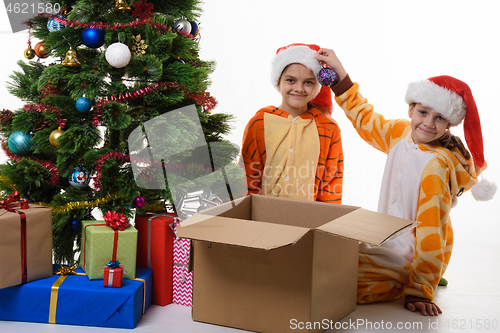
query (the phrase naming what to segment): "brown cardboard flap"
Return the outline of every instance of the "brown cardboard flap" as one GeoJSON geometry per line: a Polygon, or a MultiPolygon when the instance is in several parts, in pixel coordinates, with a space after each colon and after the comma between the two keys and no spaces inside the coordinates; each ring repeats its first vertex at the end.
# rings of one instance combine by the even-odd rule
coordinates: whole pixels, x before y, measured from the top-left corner
{"type": "Polygon", "coordinates": [[[186,220],[187,224],[181,223],[177,228],[178,237],[205,241],[267,250],[293,244],[305,235],[310,230],[306,228],[290,226],[247,220],[221,217],[206,216],[202,214],[195,214],[190,219],[186,220]]]}
{"type": "Polygon", "coordinates": [[[276,197],[257,195],[251,195],[252,204],[251,205],[251,219],[255,221],[267,222],[286,225],[290,225],[312,229],[315,229],[322,225],[360,208],[357,207],[320,202],[315,202],[296,199],[287,199],[276,197]]]}
{"type": "Polygon", "coordinates": [[[416,225],[411,221],[384,214],[378,213],[360,208],[352,212],[330,222],[317,229],[333,234],[374,245],[380,245],[395,235],[410,229],[416,225]]]}
{"type": "MultiPolygon", "coordinates": [[[[247,196],[245,197],[236,199],[232,201],[224,203],[220,205],[205,209],[201,212],[203,215],[216,216],[228,217],[233,218],[237,218],[250,219],[251,196],[247,196]]],[[[200,215],[200,212],[193,215],[193,216],[200,215]]],[[[185,220],[186,221],[190,221],[192,217],[185,220]]],[[[184,226],[184,222],[182,223],[184,226]]]]}

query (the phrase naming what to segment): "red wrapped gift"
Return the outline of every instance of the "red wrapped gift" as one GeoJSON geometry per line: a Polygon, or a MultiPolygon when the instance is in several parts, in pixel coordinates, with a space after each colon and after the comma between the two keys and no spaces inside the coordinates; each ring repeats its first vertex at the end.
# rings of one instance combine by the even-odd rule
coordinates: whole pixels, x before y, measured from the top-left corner
{"type": "Polygon", "coordinates": [[[124,275],[124,270],[123,265],[119,265],[119,261],[114,262],[110,260],[110,262],[104,269],[103,285],[104,287],[108,287],[121,288],[122,286],[124,275]]]}
{"type": "Polygon", "coordinates": [[[137,256],[137,268],[151,268],[153,271],[153,288],[152,303],[162,306],[172,303],[173,273],[173,244],[175,236],[170,226],[177,218],[175,214],[171,213],[149,213],[136,216],[135,223],[135,227],[138,231],[137,256]]]}

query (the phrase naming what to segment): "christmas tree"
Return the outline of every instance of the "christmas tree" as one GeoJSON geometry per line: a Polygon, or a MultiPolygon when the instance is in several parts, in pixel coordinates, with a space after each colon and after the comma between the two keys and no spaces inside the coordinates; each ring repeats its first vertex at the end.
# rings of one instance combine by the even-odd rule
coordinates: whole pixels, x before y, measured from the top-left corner
{"type": "Polygon", "coordinates": [[[212,113],[217,101],[206,91],[215,63],[198,58],[200,2],[196,0],[173,1],[157,0],[126,1],[122,0],[51,0],[52,7],[58,12],[41,14],[27,21],[29,35],[41,41],[32,48],[30,43],[24,54],[26,58],[18,62],[21,70],[13,72],[8,90],[26,103],[23,108],[15,111],[3,110],[0,116],[3,150],[10,159],[0,169],[0,188],[4,198],[15,192],[30,202],[53,208],[53,247],[55,262],[73,264],[81,235],[81,220],[94,219],[96,209],[103,215],[108,211],[121,213],[132,219],[135,213],[173,209],[179,214],[185,202],[194,197],[202,203],[202,208],[228,200],[245,190],[228,184],[243,184],[241,169],[233,162],[239,150],[222,138],[230,129],[231,114],[212,113]]]}

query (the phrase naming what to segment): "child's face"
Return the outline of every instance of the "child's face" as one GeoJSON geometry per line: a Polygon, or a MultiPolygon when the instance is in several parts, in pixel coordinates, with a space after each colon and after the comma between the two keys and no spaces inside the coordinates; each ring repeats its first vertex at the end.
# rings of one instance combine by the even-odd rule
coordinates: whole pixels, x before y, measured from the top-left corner
{"type": "Polygon", "coordinates": [[[422,144],[431,143],[431,144],[445,134],[446,130],[450,127],[450,123],[439,113],[434,112],[430,107],[425,107],[419,103],[409,106],[409,116],[411,119],[412,139],[417,144],[422,144]]]}
{"type": "Polygon", "coordinates": [[[294,116],[299,116],[308,110],[307,105],[317,94],[320,88],[320,85],[313,72],[301,64],[291,64],[282,73],[278,86],[280,92],[282,96],[282,103],[279,108],[294,116]]]}

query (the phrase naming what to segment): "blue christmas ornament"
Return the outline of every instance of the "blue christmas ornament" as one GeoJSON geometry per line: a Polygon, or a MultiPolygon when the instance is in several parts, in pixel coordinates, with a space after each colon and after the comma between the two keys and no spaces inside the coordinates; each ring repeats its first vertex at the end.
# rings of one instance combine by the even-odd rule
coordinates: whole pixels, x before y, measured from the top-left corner
{"type": "Polygon", "coordinates": [[[97,48],[101,47],[104,43],[105,30],[94,28],[84,28],[81,34],[82,40],[84,44],[85,45],[90,48],[97,48]]]}
{"type": "Polygon", "coordinates": [[[59,22],[52,18],[52,19],[49,20],[47,24],[47,29],[48,27],[49,32],[53,32],[61,30],[66,27],[59,22]]]}
{"type": "Polygon", "coordinates": [[[189,22],[191,23],[191,34],[194,36],[192,37],[197,37],[199,30],[199,28],[198,24],[194,21],[189,22]]]}
{"type": "Polygon", "coordinates": [[[22,155],[29,151],[29,150],[32,146],[32,136],[29,134],[25,133],[21,131],[18,131],[14,132],[9,136],[8,143],[9,148],[13,153],[22,155]]]}
{"type": "Polygon", "coordinates": [[[324,86],[330,86],[336,82],[337,80],[337,75],[335,71],[332,68],[328,67],[324,67],[320,69],[320,70],[317,77],[319,83],[324,86]]]}
{"type": "Polygon", "coordinates": [[[88,185],[88,184],[90,180],[90,174],[88,170],[86,168],[82,167],[77,167],[72,170],[72,171],[68,177],[68,180],[70,184],[71,185],[78,188],[82,188],[88,185]]]}
{"type": "Polygon", "coordinates": [[[78,111],[82,113],[86,113],[89,112],[92,106],[92,101],[84,97],[79,97],[75,104],[75,105],[78,111]]]}
{"type": "Polygon", "coordinates": [[[69,225],[70,229],[76,231],[80,229],[82,224],[81,220],[75,219],[71,221],[69,225]]]}

